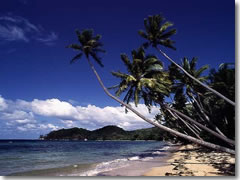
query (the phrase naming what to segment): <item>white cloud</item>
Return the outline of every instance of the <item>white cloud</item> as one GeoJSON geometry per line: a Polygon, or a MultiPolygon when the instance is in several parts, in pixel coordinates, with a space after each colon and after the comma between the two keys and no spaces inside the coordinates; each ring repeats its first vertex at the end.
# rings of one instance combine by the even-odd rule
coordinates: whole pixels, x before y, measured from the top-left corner
{"type": "Polygon", "coordinates": [[[47,124],[41,124],[39,125],[39,129],[48,129],[55,130],[59,129],[59,127],[49,123],[47,124]]]}
{"type": "Polygon", "coordinates": [[[7,105],[4,98],[2,98],[1,94],[0,97],[0,111],[2,111],[6,109],[7,107],[7,105]]]}
{"type": "Polygon", "coordinates": [[[17,123],[22,124],[31,123],[33,121],[30,119],[23,119],[21,120],[16,120],[17,123]]]}
{"type": "Polygon", "coordinates": [[[2,40],[9,41],[16,41],[21,40],[27,42],[29,41],[27,37],[25,35],[24,30],[19,27],[15,26],[5,26],[5,27],[1,25],[0,26],[0,37],[2,40]]]}
{"type": "Polygon", "coordinates": [[[27,131],[27,128],[23,127],[17,127],[17,130],[22,131],[27,131]]]}
{"type": "Polygon", "coordinates": [[[65,124],[66,127],[69,128],[76,126],[77,125],[73,122],[75,121],[69,120],[61,120],[62,123],[65,124]]]}
{"type": "Polygon", "coordinates": [[[16,129],[20,131],[33,131],[46,130],[50,131],[59,129],[59,127],[54,125],[50,123],[46,124],[42,124],[38,125],[37,124],[27,123],[29,124],[25,124],[21,126],[18,126],[16,129]]]}
{"type": "Polygon", "coordinates": [[[4,41],[21,41],[28,42],[32,40],[35,40],[43,43],[49,45],[51,44],[58,39],[58,37],[55,32],[48,33],[39,25],[35,25],[25,18],[18,16],[6,15],[8,16],[0,16],[0,39],[4,41]]]}
{"type": "Polygon", "coordinates": [[[1,113],[0,119],[1,117],[1,119],[10,120],[18,120],[29,119],[29,120],[34,118],[34,116],[32,112],[28,112],[30,113],[24,111],[16,110],[12,111],[14,112],[5,112],[1,113]]]}
{"type": "MultiPolygon", "coordinates": [[[[111,107],[109,106],[101,108],[94,105],[89,105],[85,107],[81,106],[74,106],[67,102],[56,99],[52,99],[42,100],[35,99],[30,103],[31,111],[36,114],[49,117],[54,117],[60,119],[65,122],[65,124],[71,123],[71,125],[67,125],[69,128],[72,124],[71,121],[77,121],[80,125],[89,126],[89,128],[101,127],[110,124],[119,126],[125,129],[134,129],[144,127],[150,127],[147,123],[130,111],[126,115],[125,108],[120,106],[116,107],[111,107]]],[[[153,113],[149,114],[148,109],[143,104],[139,104],[137,108],[132,105],[133,107],[147,117],[153,119],[158,110],[157,106],[152,108],[152,112],[153,113]]]]}
{"type": "MultiPolygon", "coordinates": [[[[143,128],[147,127],[151,127],[151,125],[140,118],[130,111],[126,115],[125,108],[120,106],[114,107],[110,106],[102,107],[98,107],[94,105],[82,106],[75,106],[66,101],[61,101],[58,99],[50,99],[42,100],[34,99],[33,101],[17,100],[16,101],[6,100],[0,96],[0,104],[6,108],[0,113],[0,120],[7,120],[8,125],[11,126],[17,125],[19,127],[17,129],[21,131],[28,130],[55,130],[60,128],[59,125],[60,124],[67,128],[74,127],[80,127],[90,129],[94,129],[102,127],[108,125],[116,125],[125,129],[128,130],[143,128]],[[42,117],[40,116],[50,119],[45,123],[39,122],[36,117],[42,117]],[[56,125],[52,123],[51,119],[59,120],[56,125]]],[[[153,113],[149,114],[148,109],[143,104],[139,104],[136,108],[132,103],[132,107],[148,118],[153,119],[159,111],[157,107],[152,107],[152,112],[153,113]]]]}
{"type": "Polygon", "coordinates": [[[51,32],[49,35],[37,38],[35,39],[39,41],[47,44],[50,45],[55,41],[59,38],[58,37],[56,33],[55,32],[51,32]]]}
{"type": "Polygon", "coordinates": [[[76,108],[69,103],[67,102],[61,101],[57,99],[52,99],[42,100],[34,99],[31,103],[30,101],[31,110],[35,113],[40,115],[47,116],[60,117],[64,119],[71,117],[76,114],[77,114],[76,108]]]}
{"type": "Polygon", "coordinates": [[[35,130],[36,129],[36,125],[34,124],[25,124],[25,125],[17,127],[17,130],[22,131],[28,131],[35,130]]]}

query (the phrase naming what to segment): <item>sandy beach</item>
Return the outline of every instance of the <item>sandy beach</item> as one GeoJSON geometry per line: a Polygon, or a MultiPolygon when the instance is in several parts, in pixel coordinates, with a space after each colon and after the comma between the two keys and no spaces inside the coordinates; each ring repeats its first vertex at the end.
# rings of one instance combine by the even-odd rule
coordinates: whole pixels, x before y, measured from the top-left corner
{"type": "Polygon", "coordinates": [[[195,145],[186,145],[180,147],[167,161],[166,165],[152,168],[151,170],[143,174],[145,176],[235,176],[235,156],[231,155],[227,153],[211,151],[200,147],[195,145]]]}
{"type": "Polygon", "coordinates": [[[227,153],[213,151],[194,145],[185,145],[183,146],[175,146],[174,148],[170,148],[167,153],[166,151],[164,157],[157,157],[153,159],[146,161],[137,161],[133,162],[130,166],[120,168],[98,174],[98,176],[235,176],[235,157],[227,153]]]}

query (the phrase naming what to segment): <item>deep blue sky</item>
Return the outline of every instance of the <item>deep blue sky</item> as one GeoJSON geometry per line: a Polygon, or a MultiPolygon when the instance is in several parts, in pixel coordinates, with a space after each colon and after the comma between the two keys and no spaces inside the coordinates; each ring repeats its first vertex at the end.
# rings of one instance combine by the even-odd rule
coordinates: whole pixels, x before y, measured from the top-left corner
{"type": "MultiPolygon", "coordinates": [[[[0,17],[9,17],[28,20],[27,21],[38,28],[38,32],[32,29],[24,34],[27,39],[22,39],[18,36],[14,38],[4,38],[5,31],[0,27],[0,55],[1,59],[0,72],[0,93],[4,99],[12,100],[21,99],[27,101],[38,99],[42,100],[54,98],[64,101],[72,100],[77,101],[79,105],[85,106],[88,104],[93,104],[99,107],[112,106],[119,105],[105,95],[96,80],[84,58],[71,66],[68,61],[77,53],[70,49],[66,49],[65,46],[77,40],[74,30],[78,28],[80,30],[87,28],[93,28],[95,32],[101,34],[104,47],[107,52],[103,57],[104,68],[96,67],[106,85],[109,86],[116,84],[117,80],[109,74],[113,70],[119,70],[124,71],[124,67],[120,59],[120,53],[130,53],[132,49],[137,48],[143,41],[136,31],[143,28],[143,19],[149,15],[157,14],[161,13],[166,19],[174,23],[178,33],[173,38],[176,42],[177,51],[170,50],[163,48],[168,54],[171,57],[180,63],[183,56],[191,58],[195,56],[199,58],[199,66],[209,64],[212,68],[216,67],[223,62],[235,62],[235,57],[234,36],[235,32],[234,21],[235,14],[234,9],[235,4],[233,0],[203,0],[199,1],[187,0],[173,0],[165,1],[159,0],[137,1],[122,0],[120,1],[99,1],[95,0],[87,1],[81,1],[75,0],[63,1],[55,0],[47,1],[10,0],[10,1],[0,1],[0,17]],[[40,35],[43,39],[38,39],[40,35]]],[[[9,27],[7,23],[13,23],[3,19],[0,24],[9,27]]],[[[167,61],[156,52],[160,59],[167,65],[167,61]]],[[[26,21],[23,21],[16,25],[20,26],[26,26],[26,21]]],[[[18,34],[11,31],[15,36],[18,34]]]]}

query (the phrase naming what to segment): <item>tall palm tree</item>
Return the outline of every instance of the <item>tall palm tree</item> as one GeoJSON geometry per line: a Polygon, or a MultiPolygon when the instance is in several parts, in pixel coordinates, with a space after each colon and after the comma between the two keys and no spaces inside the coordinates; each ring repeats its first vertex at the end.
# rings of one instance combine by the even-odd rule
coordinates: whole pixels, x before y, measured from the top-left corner
{"type": "Polygon", "coordinates": [[[163,70],[163,65],[161,61],[159,61],[157,57],[153,55],[145,55],[145,50],[141,47],[138,49],[132,51],[132,56],[133,62],[131,62],[126,54],[121,54],[121,58],[128,71],[128,74],[120,72],[121,71],[116,72],[112,72],[112,75],[116,77],[121,79],[121,81],[117,86],[110,87],[118,90],[114,93],[119,97],[123,92],[128,91],[125,96],[123,101],[127,102],[127,105],[133,99],[137,107],[140,98],[143,98],[146,106],[150,108],[152,104],[151,100],[147,94],[154,89],[154,91],[161,95],[168,96],[170,92],[171,81],[168,78],[168,73],[163,70]]]}
{"type": "MultiPolygon", "coordinates": [[[[235,108],[230,105],[217,97],[217,96],[210,92],[206,92],[204,95],[204,100],[202,97],[201,101],[206,110],[208,111],[212,121],[221,128],[221,129],[227,136],[232,138],[235,139],[235,108]]],[[[213,70],[209,71],[211,72],[209,76],[210,82],[210,86],[217,90],[223,94],[227,97],[231,99],[235,99],[235,66],[230,66],[230,64],[228,64],[224,63],[220,65],[218,70],[211,69],[213,70]]]]}
{"type": "Polygon", "coordinates": [[[88,62],[91,68],[104,91],[107,95],[121,104],[141,118],[147,122],[159,128],[172,134],[180,137],[190,141],[210,148],[219,150],[227,152],[235,155],[235,151],[231,149],[221,146],[207,142],[188,136],[184,134],[171,129],[153,121],[147,118],[133,108],[128,104],[122,101],[118,98],[112,95],[104,85],[94,66],[90,60],[90,55],[99,65],[103,66],[101,60],[97,55],[98,52],[106,52],[100,48],[104,45],[100,42],[101,37],[102,36],[98,35],[94,37],[93,32],[93,30],[85,30],[81,32],[77,30],[76,33],[80,44],[71,44],[66,47],[79,51],[80,53],[75,56],[71,61],[72,62],[73,62],[81,58],[83,54],[85,55],[88,62]]]}
{"type": "Polygon", "coordinates": [[[176,34],[176,29],[172,29],[168,31],[166,30],[170,27],[173,26],[173,23],[169,22],[168,21],[164,22],[165,20],[162,16],[158,15],[154,15],[144,19],[145,32],[142,30],[138,31],[139,35],[148,41],[142,45],[147,48],[149,46],[151,46],[158,50],[158,51],[172,63],[184,72],[188,77],[192,79],[218,96],[222,98],[229,103],[235,106],[235,102],[234,102],[220,93],[215,90],[207,85],[203,83],[199,80],[195,78],[173,60],[157,46],[160,45],[176,50],[174,49],[177,49],[173,46],[174,42],[169,38],[173,35],[176,34]]]}
{"type": "MultiPolygon", "coordinates": [[[[180,81],[181,82],[177,85],[182,89],[185,85],[186,89],[186,93],[197,111],[198,117],[204,121],[207,121],[207,125],[208,124],[212,127],[220,134],[226,137],[222,131],[211,121],[209,116],[207,115],[206,111],[203,107],[201,102],[199,101],[200,99],[199,95],[203,96],[204,92],[205,94],[205,89],[186,75],[186,74],[180,72],[176,73],[178,69],[174,69],[173,66],[170,70],[175,72],[176,76],[174,77],[180,81]]],[[[196,68],[197,58],[195,57],[194,56],[190,62],[185,56],[183,59],[182,66],[187,72],[200,81],[204,83],[206,83],[208,79],[208,76],[202,76],[203,72],[208,69],[208,65],[203,66],[198,69],[196,68]]]]}
{"type": "Polygon", "coordinates": [[[181,121],[184,121],[179,115],[191,122],[197,125],[208,132],[221,139],[231,144],[234,144],[234,141],[231,140],[218,134],[207,127],[197,122],[191,118],[176,110],[163,103],[164,97],[169,95],[170,91],[171,81],[169,80],[169,76],[167,72],[163,71],[163,67],[161,61],[158,60],[156,56],[146,56],[143,48],[139,48],[138,50],[132,50],[132,63],[126,54],[122,54],[121,58],[124,64],[127,68],[128,73],[123,73],[119,71],[117,72],[112,72],[113,75],[121,80],[119,84],[112,87],[110,87],[118,90],[114,93],[119,97],[124,91],[126,94],[123,101],[124,101],[128,104],[132,100],[134,100],[136,107],[139,102],[139,99],[143,99],[146,106],[150,108],[152,104],[152,102],[156,102],[160,104],[162,108],[166,108],[168,111],[172,111],[177,114],[179,114],[174,116],[178,116],[181,121]]]}

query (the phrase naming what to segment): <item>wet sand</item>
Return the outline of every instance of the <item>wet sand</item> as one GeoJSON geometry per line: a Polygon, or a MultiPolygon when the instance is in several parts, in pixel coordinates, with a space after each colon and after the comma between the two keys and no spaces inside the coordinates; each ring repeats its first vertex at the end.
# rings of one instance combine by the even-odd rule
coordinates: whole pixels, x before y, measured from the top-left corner
{"type": "Polygon", "coordinates": [[[182,147],[176,152],[175,152],[171,158],[167,160],[167,164],[164,166],[152,168],[151,170],[144,173],[143,176],[235,176],[235,156],[227,153],[213,151],[205,149],[195,145],[187,145],[182,147]]]}
{"type": "Polygon", "coordinates": [[[227,153],[219,152],[214,151],[203,148],[196,145],[186,145],[184,146],[174,146],[167,151],[163,152],[162,157],[154,157],[153,159],[145,161],[134,161],[128,166],[121,168],[116,169],[109,171],[100,173],[96,176],[235,176],[235,156],[231,155],[227,153]]]}

